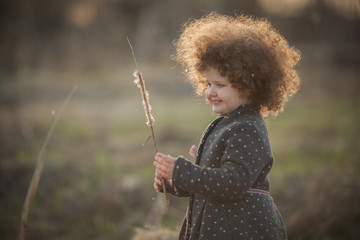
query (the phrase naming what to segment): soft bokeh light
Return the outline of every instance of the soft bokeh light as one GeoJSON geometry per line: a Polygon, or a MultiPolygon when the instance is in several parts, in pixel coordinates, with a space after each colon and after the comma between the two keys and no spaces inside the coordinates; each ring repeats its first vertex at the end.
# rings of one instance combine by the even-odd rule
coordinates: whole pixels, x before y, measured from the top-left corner
{"type": "Polygon", "coordinates": [[[329,6],[344,17],[351,19],[360,18],[360,0],[257,0],[260,6],[267,12],[273,14],[285,16],[297,16],[301,14],[305,9],[322,2],[329,6]]]}
{"type": "Polygon", "coordinates": [[[295,16],[301,14],[303,11],[313,0],[257,0],[260,6],[265,9],[268,13],[287,16],[295,16]]]}
{"type": "Polygon", "coordinates": [[[358,0],[325,0],[328,4],[334,8],[338,13],[347,18],[352,19],[359,18],[360,16],[360,1],[358,0]]]}
{"type": "Polygon", "coordinates": [[[72,4],[68,7],[67,13],[67,17],[70,22],[76,26],[81,28],[87,26],[94,21],[94,19],[96,16],[97,12],[96,5],[94,2],[90,1],[91,2],[76,2],[72,4]]]}

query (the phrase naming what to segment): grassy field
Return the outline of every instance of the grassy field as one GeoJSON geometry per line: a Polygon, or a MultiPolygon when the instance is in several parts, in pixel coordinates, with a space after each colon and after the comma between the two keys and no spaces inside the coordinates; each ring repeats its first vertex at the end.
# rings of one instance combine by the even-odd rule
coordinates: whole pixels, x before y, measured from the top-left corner
{"type": "MultiPolygon", "coordinates": [[[[45,164],[37,194],[33,203],[27,235],[29,239],[142,239],[141,234],[146,234],[148,239],[170,239],[174,239],[186,209],[187,199],[170,198],[171,204],[159,216],[161,225],[151,231],[146,228],[158,198],[152,187],[153,171],[152,161],[154,153],[152,143],[142,144],[151,132],[146,125],[140,94],[132,81],[133,68],[126,65],[120,69],[95,70],[62,73],[48,70],[20,71],[12,80],[2,83],[1,94],[4,103],[0,111],[2,150],[0,164],[0,201],[0,235],[2,239],[15,239],[19,231],[21,211],[29,182],[33,173],[38,152],[57,111],[68,93],[76,83],[79,87],[73,98],[64,111],[50,140],[44,160],[45,164]]],[[[360,185],[359,97],[356,92],[356,75],[352,69],[336,68],[326,65],[314,67],[310,64],[300,67],[303,83],[300,91],[277,118],[266,118],[276,163],[271,173],[272,195],[282,214],[288,228],[290,239],[355,239],[359,235],[360,211],[357,205],[360,199],[359,189],[360,185]]],[[[190,86],[177,71],[165,64],[142,67],[142,71],[146,81],[155,120],[155,132],[160,151],[174,155],[186,155],[190,146],[198,143],[202,131],[215,116],[202,98],[195,97],[190,86]]]]}

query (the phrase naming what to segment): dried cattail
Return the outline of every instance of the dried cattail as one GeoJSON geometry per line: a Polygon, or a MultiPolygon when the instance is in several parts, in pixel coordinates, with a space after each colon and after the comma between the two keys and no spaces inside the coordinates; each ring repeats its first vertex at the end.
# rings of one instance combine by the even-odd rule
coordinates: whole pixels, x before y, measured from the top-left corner
{"type": "Polygon", "coordinates": [[[149,126],[153,126],[155,121],[151,113],[151,106],[149,102],[149,94],[146,89],[145,86],[145,84],[140,71],[139,70],[135,70],[135,71],[133,74],[135,78],[134,82],[140,90],[143,97],[143,104],[145,111],[147,120],[146,124],[149,126]]]}
{"type": "MultiPolygon", "coordinates": [[[[156,153],[158,152],[155,136],[153,126],[155,121],[151,113],[151,106],[149,102],[149,94],[146,89],[145,84],[145,82],[139,69],[136,59],[134,51],[129,39],[127,38],[133,57],[136,67],[137,68],[133,74],[135,78],[134,82],[138,87],[140,89],[143,101],[143,104],[147,120],[146,124],[150,127],[151,131],[151,135],[156,153]]],[[[164,179],[161,179],[162,183],[165,200],[166,204],[170,203],[169,202],[167,195],[164,179]]]]}
{"type": "Polygon", "coordinates": [[[134,75],[135,79],[134,82],[137,86],[140,89],[143,101],[143,105],[144,107],[145,113],[147,120],[146,124],[151,128],[151,136],[153,140],[155,150],[156,150],[157,153],[158,151],[153,128],[155,121],[151,113],[151,106],[149,102],[149,95],[146,89],[144,80],[143,80],[141,72],[138,70],[136,70],[133,75],[134,75]]]}

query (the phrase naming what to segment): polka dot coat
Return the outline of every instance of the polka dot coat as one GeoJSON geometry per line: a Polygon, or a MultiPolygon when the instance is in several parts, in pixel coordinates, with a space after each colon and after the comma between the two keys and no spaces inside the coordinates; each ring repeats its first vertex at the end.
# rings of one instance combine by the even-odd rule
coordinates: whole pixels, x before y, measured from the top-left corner
{"type": "Polygon", "coordinates": [[[267,193],[270,189],[269,173],[273,163],[273,157],[270,148],[266,126],[259,112],[254,110],[248,105],[243,105],[227,116],[217,118],[210,124],[203,134],[198,150],[197,158],[195,165],[181,156],[176,160],[171,187],[168,185],[168,191],[177,196],[189,196],[188,210],[180,232],[179,239],[223,239],[244,239],[248,240],[269,239],[279,240],[287,238],[284,224],[279,212],[272,199],[267,193]],[[254,188],[258,191],[248,191],[254,188]]]}

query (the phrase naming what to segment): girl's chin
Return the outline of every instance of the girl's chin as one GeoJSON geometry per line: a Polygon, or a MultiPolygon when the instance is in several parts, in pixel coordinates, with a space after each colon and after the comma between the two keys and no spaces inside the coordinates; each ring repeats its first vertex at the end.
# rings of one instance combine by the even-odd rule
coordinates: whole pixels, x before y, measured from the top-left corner
{"type": "Polygon", "coordinates": [[[220,114],[224,114],[222,110],[222,109],[217,108],[219,107],[213,106],[212,107],[212,111],[215,113],[220,114]]]}

